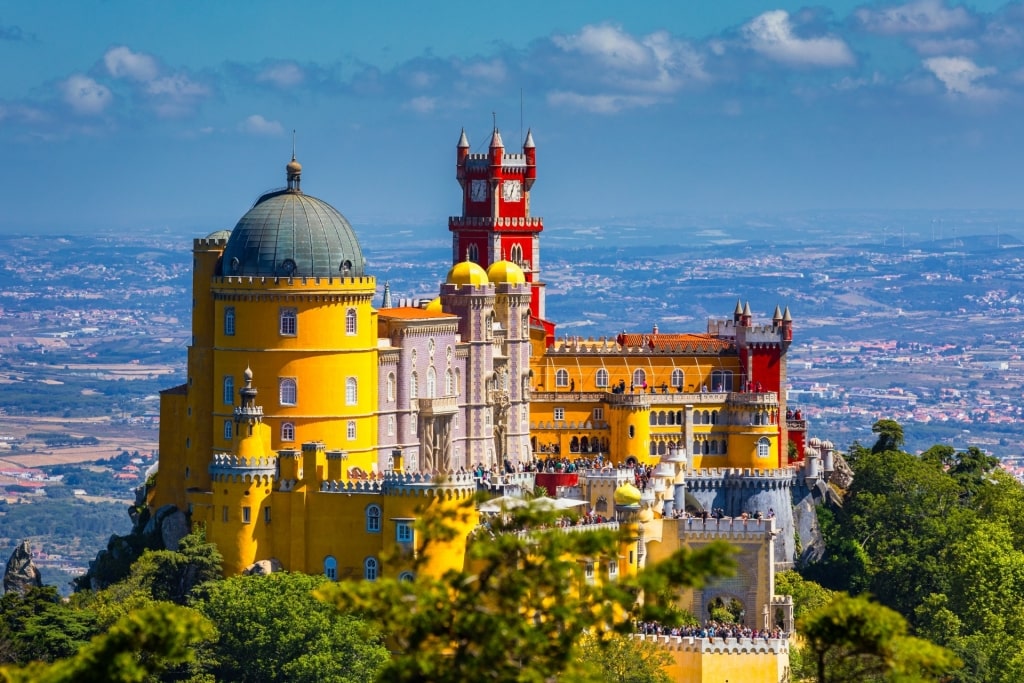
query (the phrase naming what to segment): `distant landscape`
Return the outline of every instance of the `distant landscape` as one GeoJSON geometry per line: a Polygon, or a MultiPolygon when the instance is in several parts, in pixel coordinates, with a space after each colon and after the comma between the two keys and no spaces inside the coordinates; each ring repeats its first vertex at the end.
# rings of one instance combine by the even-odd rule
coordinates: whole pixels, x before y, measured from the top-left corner
{"type": "MultiPolygon", "coordinates": [[[[611,219],[598,226],[549,219],[543,236],[542,271],[547,287],[547,311],[561,336],[612,337],[623,330],[704,331],[707,319],[730,317],[737,300],[749,301],[757,320],[768,321],[776,305],[790,306],[797,334],[789,356],[789,401],[811,420],[812,433],[845,448],[883,416],[903,423],[909,451],[922,450],[936,443],[978,447],[1009,461],[1022,454],[1021,389],[1024,384],[1024,212],[852,212],[820,214],[691,216],[637,220],[611,219]]],[[[159,391],[183,382],[190,321],[191,239],[204,235],[150,230],[144,235],[0,236],[0,498],[0,550],[8,554],[21,537],[32,537],[35,549],[58,558],[42,571],[80,572],[112,533],[128,530],[127,506],[157,450],[159,391]],[[105,505],[103,530],[79,541],[53,538],[44,524],[24,522],[23,509],[58,502],[66,517],[86,518],[77,505],[105,505]]],[[[368,225],[353,221],[381,293],[387,281],[396,300],[433,298],[451,262],[451,245],[445,227],[368,225]]],[[[59,529],[78,529],[60,521],[59,529]]]]}

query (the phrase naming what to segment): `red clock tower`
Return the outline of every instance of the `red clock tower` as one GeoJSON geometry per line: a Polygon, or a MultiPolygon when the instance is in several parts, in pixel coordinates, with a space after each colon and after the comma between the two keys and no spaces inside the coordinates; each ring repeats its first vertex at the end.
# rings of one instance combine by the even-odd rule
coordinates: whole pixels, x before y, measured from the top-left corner
{"type": "Polygon", "coordinates": [[[530,192],[536,177],[536,150],[532,134],[528,131],[521,154],[506,153],[500,133],[495,126],[487,153],[471,154],[467,136],[463,130],[457,146],[457,179],[463,192],[462,215],[449,218],[449,228],[453,236],[453,265],[468,258],[486,269],[496,261],[507,260],[515,263],[521,267],[531,288],[530,312],[537,321],[544,320],[544,283],[540,281],[540,234],[543,229],[543,220],[530,215],[530,192]]]}

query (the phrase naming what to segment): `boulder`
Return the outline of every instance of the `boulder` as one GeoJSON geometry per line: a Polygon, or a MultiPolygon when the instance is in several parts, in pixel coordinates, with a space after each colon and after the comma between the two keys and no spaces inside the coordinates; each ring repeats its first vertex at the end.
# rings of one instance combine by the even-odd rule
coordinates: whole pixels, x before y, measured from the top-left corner
{"type": "Polygon", "coordinates": [[[179,509],[175,508],[174,512],[163,517],[160,529],[161,538],[165,549],[173,551],[178,551],[180,540],[190,532],[188,521],[184,512],[179,509]]]}
{"type": "Polygon", "coordinates": [[[242,574],[248,576],[255,575],[259,576],[272,574],[271,573],[283,571],[283,566],[277,558],[271,558],[267,560],[258,561],[250,565],[243,570],[242,574]]]}
{"type": "Polygon", "coordinates": [[[29,542],[25,539],[13,552],[7,563],[3,584],[5,592],[17,592],[23,595],[30,589],[34,587],[39,587],[43,586],[40,572],[33,563],[29,542]]]}

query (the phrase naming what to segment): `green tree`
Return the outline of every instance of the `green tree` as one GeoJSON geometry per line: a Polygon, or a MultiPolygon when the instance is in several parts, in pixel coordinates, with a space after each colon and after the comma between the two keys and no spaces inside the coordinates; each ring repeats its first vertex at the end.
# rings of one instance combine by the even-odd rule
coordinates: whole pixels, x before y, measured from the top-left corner
{"type": "Polygon", "coordinates": [[[33,660],[51,661],[72,655],[97,632],[97,620],[95,614],[64,603],[53,586],[44,586],[30,589],[23,596],[16,592],[6,593],[0,600],[0,661],[23,663],[33,660]]]}
{"type": "Polygon", "coordinates": [[[904,434],[902,426],[896,421],[889,419],[882,419],[875,422],[871,431],[877,435],[877,440],[871,450],[872,453],[878,453],[890,451],[897,451],[904,445],[904,434]]]}
{"type": "Polygon", "coordinates": [[[909,683],[940,681],[961,666],[961,662],[949,651],[928,641],[907,635],[907,623],[899,613],[865,599],[841,594],[829,603],[809,613],[796,627],[806,642],[814,665],[815,679],[818,683],[837,683],[846,681],[909,683]]]}
{"type": "Polygon", "coordinates": [[[581,671],[589,673],[593,680],[600,680],[609,683],[672,683],[666,670],[673,662],[672,656],[664,648],[653,642],[613,633],[607,633],[601,636],[590,633],[582,634],[576,644],[575,653],[575,664],[581,671]]]}
{"type": "Polygon", "coordinates": [[[0,668],[0,681],[7,683],[75,683],[83,681],[103,681],[107,683],[140,683],[148,681],[171,665],[188,661],[193,658],[193,647],[212,634],[212,627],[193,610],[165,603],[135,612],[122,618],[106,633],[95,637],[73,656],[50,664],[35,662],[22,668],[6,667],[0,668]]]}
{"type": "Polygon", "coordinates": [[[234,577],[205,585],[202,595],[193,605],[216,626],[218,637],[200,652],[199,670],[214,675],[217,680],[270,682],[275,681],[303,682],[330,681],[361,683],[374,679],[388,657],[378,629],[358,618],[342,614],[314,598],[313,590],[327,579],[322,576],[282,572],[264,576],[234,577]]]}
{"type": "MultiPolygon", "coordinates": [[[[466,569],[451,570],[436,579],[417,572],[414,582],[387,578],[371,582],[346,582],[322,586],[317,594],[344,613],[358,613],[385,628],[393,654],[377,680],[395,683],[406,681],[462,682],[467,681],[598,681],[574,664],[575,643],[583,633],[610,631],[622,634],[631,630],[634,605],[639,591],[648,597],[639,618],[666,618],[673,613],[653,596],[664,595],[668,587],[699,585],[705,577],[731,572],[727,546],[717,544],[693,553],[684,550],[631,580],[588,582],[582,558],[607,561],[620,556],[622,536],[606,530],[570,531],[552,528],[553,514],[526,505],[492,520],[490,528],[478,528],[468,544],[466,569]]],[[[471,501],[447,518],[424,514],[417,522],[421,538],[446,540],[455,536],[453,521],[464,523],[472,512],[471,501]]],[[[434,547],[429,539],[414,561],[420,566],[429,558],[434,547]]]]}

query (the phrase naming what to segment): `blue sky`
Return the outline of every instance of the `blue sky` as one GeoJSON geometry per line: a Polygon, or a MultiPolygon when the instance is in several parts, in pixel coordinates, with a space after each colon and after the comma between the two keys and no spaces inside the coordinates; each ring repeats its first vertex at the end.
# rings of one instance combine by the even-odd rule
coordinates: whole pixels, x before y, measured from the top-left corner
{"type": "Polygon", "coordinates": [[[1024,209],[1024,6],[1019,2],[831,2],[827,6],[745,0],[627,3],[619,1],[415,2],[220,2],[135,0],[0,2],[0,199],[0,232],[15,233],[170,227],[201,233],[231,227],[262,191],[282,185],[295,129],[305,191],[331,202],[357,225],[407,223],[444,225],[460,207],[454,175],[455,145],[464,126],[475,152],[486,146],[494,114],[509,148],[531,127],[538,147],[539,178],[533,193],[533,213],[567,224],[703,213],[870,209],[1024,209]]]}

